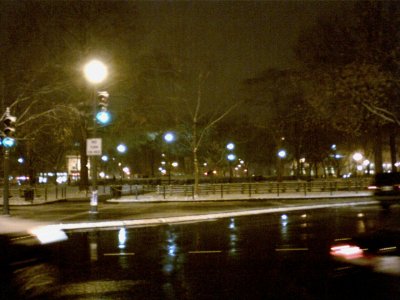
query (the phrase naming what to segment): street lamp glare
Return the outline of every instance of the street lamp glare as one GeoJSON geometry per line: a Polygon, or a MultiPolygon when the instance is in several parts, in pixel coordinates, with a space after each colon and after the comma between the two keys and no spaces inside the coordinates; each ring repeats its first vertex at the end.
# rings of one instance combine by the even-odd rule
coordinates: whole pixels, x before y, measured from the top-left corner
{"type": "Polygon", "coordinates": [[[175,139],[175,137],[173,133],[169,132],[164,135],[164,140],[168,143],[173,142],[175,139]]]}
{"type": "Polygon", "coordinates": [[[232,161],[236,159],[236,155],[234,154],[229,154],[228,156],[227,154],[227,159],[230,161],[232,161]]]}
{"type": "Polygon", "coordinates": [[[234,150],[235,146],[235,144],[233,143],[228,143],[226,146],[227,149],[231,151],[234,150]]]}
{"type": "Polygon", "coordinates": [[[358,153],[354,153],[353,158],[356,162],[362,161],[361,160],[363,159],[363,155],[361,153],[357,152],[358,153]]]}
{"type": "Polygon", "coordinates": [[[119,144],[117,147],[117,151],[120,153],[124,153],[128,150],[127,149],[126,145],[122,144],[119,144]]]}
{"type": "Polygon", "coordinates": [[[86,79],[90,82],[94,84],[100,83],[107,77],[108,73],[107,67],[100,61],[98,60],[92,60],[86,64],[84,68],[84,72],[86,79]]]}
{"type": "Polygon", "coordinates": [[[278,152],[278,156],[281,158],[285,158],[287,154],[285,150],[281,150],[278,152]]]}

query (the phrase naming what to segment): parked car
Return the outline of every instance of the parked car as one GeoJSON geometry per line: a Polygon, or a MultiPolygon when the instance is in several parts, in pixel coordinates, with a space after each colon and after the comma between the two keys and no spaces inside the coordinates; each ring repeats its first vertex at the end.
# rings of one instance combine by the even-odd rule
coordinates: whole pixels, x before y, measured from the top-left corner
{"type": "Polygon", "coordinates": [[[400,172],[394,172],[390,173],[380,173],[376,174],[373,183],[368,188],[373,191],[375,199],[379,201],[381,205],[384,209],[388,209],[393,204],[400,203],[400,172]]]}

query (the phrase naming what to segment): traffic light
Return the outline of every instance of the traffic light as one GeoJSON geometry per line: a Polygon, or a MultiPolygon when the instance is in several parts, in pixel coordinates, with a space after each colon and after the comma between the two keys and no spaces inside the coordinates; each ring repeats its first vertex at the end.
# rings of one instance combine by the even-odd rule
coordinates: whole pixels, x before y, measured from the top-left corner
{"type": "Polygon", "coordinates": [[[98,123],[102,125],[106,125],[110,122],[111,118],[110,112],[108,110],[108,103],[109,93],[106,91],[101,91],[103,92],[98,92],[98,111],[96,114],[96,119],[98,123]]]}
{"type": "Polygon", "coordinates": [[[13,138],[15,131],[15,127],[16,117],[11,115],[9,107],[7,107],[6,110],[5,114],[3,116],[3,121],[4,125],[3,134],[2,145],[7,148],[11,148],[11,147],[15,146],[15,139],[13,138]]]}

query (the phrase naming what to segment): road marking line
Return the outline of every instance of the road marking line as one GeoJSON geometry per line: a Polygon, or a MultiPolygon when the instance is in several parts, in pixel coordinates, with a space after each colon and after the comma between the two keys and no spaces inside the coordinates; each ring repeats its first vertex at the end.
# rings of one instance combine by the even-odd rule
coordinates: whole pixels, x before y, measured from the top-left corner
{"type": "Polygon", "coordinates": [[[298,251],[307,251],[310,249],[308,248],[276,248],[275,251],[280,252],[298,251]]]}
{"type": "Polygon", "coordinates": [[[104,256],[133,256],[136,254],[134,253],[104,253],[104,256]]]}
{"type": "Polygon", "coordinates": [[[217,253],[222,253],[222,250],[206,250],[202,251],[190,251],[187,253],[192,254],[207,254],[212,253],[210,254],[217,253]]]}

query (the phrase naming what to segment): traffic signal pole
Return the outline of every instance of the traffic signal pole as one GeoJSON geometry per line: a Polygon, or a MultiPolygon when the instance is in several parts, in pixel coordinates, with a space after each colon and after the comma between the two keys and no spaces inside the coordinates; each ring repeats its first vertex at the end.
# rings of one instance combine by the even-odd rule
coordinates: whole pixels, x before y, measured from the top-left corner
{"type": "Polygon", "coordinates": [[[10,114],[10,109],[11,108],[7,107],[5,112],[1,118],[4,124],[4,128],[1,134],[2,139],[1,142],[3,148],[4,154],[4,173],[3,196],[3,215],[9,215],[9,186],[10,164],[10,149],[15,146],[15,140],[13,136],[15,131],[14,124],[16,121],[16,117],[10,114]]]}
{"type": "Polygon", "coordinates": [[[4,176],[3,195],[3,214],[5,215],[9,215],[9,149],[5,148],[4,149],[4,176]]]}

